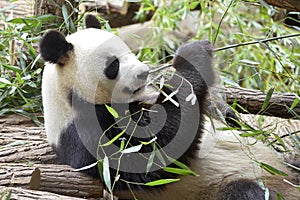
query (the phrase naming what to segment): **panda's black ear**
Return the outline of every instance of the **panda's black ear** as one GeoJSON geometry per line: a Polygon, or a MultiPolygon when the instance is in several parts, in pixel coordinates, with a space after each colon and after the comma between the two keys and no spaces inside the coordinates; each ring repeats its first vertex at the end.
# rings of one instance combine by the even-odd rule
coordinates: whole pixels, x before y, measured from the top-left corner
{"type": "Polygon", "coordinates": [[[49,62],[58,64],[62,66],[65,64],[69,56],[68,57],[68,52],[73,50],[73,46],[72,44],[67,42],[65,36],[61,33],[57,31],[52,30],[52,31],[47,32],[43,37],[39,44],[39,47],[41,55],[44,60],[49,62]]]}
{"type": "Polygon", "coordinates": [[[85,21],[86,28],[94,28],[101,29],[101,23],[99,21],[94,15],[88,14],[87,16],[86,14],[85,21]]]}

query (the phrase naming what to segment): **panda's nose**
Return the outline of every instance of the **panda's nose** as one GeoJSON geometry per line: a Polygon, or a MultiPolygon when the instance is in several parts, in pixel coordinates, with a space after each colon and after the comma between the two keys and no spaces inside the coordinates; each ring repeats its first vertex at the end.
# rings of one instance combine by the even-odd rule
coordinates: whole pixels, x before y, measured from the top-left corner
{"type": "Polygon", "coordinates": [[[137,75],[137,78],[143,80],[147,80],[149,73],[148,69],[147,71],[145,71],[137,75]]]}

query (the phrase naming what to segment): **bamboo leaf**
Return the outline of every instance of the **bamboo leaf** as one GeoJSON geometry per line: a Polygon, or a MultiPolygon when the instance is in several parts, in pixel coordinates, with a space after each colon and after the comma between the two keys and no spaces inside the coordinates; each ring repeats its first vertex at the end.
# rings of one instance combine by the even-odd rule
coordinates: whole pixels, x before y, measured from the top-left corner
{"type": "Polygon", "coordinates": [[[262,162],[260,162],[256,160],[254,160],[255,163],[259,165],[259,166],[267,171],[273,175],[277,174],[282,176],[286,176],[288,175],[284,172],[278,169],[277,169],[274,167],[262,162]]]}
{"type": "Polygon", "coordinates": [[[124,150],[125,144],[125,140],[123,139],[121,140],[120,149],[121,151],[124,150]]]}
{"type": "Polygon", "coordinates": [[[152,143],[157,140],[157,137],[156,136],[149,141],[147,142],[141,141],[140,140],[141,144],[146,145],[148,145],[152,143]]]}
{"type": "Polygon", "coordinates": [[[186,165],[183,163],[168,156],[168,160],[173,163],[179,167],[183,169],[190,170],[190,168],[186,165]]]}
{"type": "Polygon", "coordinates": [[[105,156],[103,160],[103,176],[105,184],[110,192],[112,192],[111,184],[111,180],[109,166],[109,161],[107,156],[105,156]]]}
{"type": "Polygon", "coordinates": [[[200,7],[200,1],[194,1],[196,2],[192,2],[189,4],[189,8],[192,10],[193,10],[199,5],[200,7]]]}
{"type": "Polygon", "coordinates": [[[197,174],[192,171],[188,169],[173,168],[171,167],[164,167],[163,170],[167,172],[176,174],[185,175],[190,175],[197,176],[195,175],[197,174]]]}
{"type": "Polygon", "coordinates": [[[229,85],[231,85],[235,87],[239,87],[239,84],[228,78],[223,76],[221,76],[221,80],[225,83],[229,85]]]}
{"type": "Polygon", "coordinates": [[[146,186],[154,186],[167,184],[175,182],[177,182],[181,179],[159,179],[161,180],[157,180],[145,183],[146,186]]]}
{"type": "Polygon", "coordinates": [[[146,168],[146,174],[149,172],[153,164],[154,159],[155,155],[155,151],[152,151],[148,159],[147,165],[146,168]]]}
{"type": "Polygon", "coordinates": [[[97,163],[97,165],[100,177],[102,181],[104,181],[103,172],[103,161],[102,160],[98,160],[97,163]]]}
{"type": "Polygon", "coordinates": [[[6,64],[2,64],[3,67],[10,70],[14,72],[22,73],[22,70],[18,67],[11,65],[6,64]]]}
{"type": "Polygon", "coordinates": [[[300,101],[300,97],[298,96],[296,96],[296,98],[290,108],[292,111],[296,106],[296,104],[297,106],[300,101]]]}
{"type": "Polygon", "coordinates": [[[136,146],[134,146],[123,150],[121,153],[125,154],[138,152],[142,147],[142,144],[136,146]]]}
{"type": "Polygon", "coordinates": [[[78,172],[79,171],[83,171],[91,168],[97,165],[97,162],[93,163],[89,165],[79,168],[73,170],[73,171],[78,172]]]}
{"type": "Polygon", "coordinates": [[[0,76],[0,83],[5,83],[3,84],[11,85],[12,83],[8,80],[4,78],[1,78],[0,76]]]}
{"type": "Polygon", "coordinates": [[[268,92],[266,96],[265,100],[262,106],[261,111],[265,110],[269,104],[271,98],[274,91],[274,88],[271,88],[268,92]]]}
{"type": "Polygon", "coordinates": [[[106,104],[105,105],[106,107],[109,112],[114,118],[118,118],[119,116],[119,115],[116,110],[106,104]]]}
{"type": "Polygon", "coordinates": [[[164,166],[166,166],[166,163],[160,151],[160,150],[157,149],[155,145],[154,150],[156,155],[160,161],[163,165],[164,166]]]}
{"type": "Polygon", "coordinates": [[[165,81],[165,79],[163,75],[160,80],[159,89],[162,89],[164,85],[165,81]]]}
{"type": "Polygon", "coordinates": [[[109,146],[110,145],[124,134],[126,130],[122,130],[121,132],[112,139],[105,143],[106,144],[100,145],[104,147],[106,146],[109,146]]]}
{"type": "Polygon", "coordinates": [[[250,67],[250,71],[253,73],[253,77],[258,86],[261,91],[265,90],[264,89],[264,86],[263,85],[260,77],[258,72],[256,71],[254,67],[250,67]]]}
{"type": "Polygon", "coordinates": [[[66,25],[66,29],[69,30],[70,30],[70,25],[68,17],[69,17],[68,12],[66,5],[62,5],[62,13],[64,21],[66,25]]]}

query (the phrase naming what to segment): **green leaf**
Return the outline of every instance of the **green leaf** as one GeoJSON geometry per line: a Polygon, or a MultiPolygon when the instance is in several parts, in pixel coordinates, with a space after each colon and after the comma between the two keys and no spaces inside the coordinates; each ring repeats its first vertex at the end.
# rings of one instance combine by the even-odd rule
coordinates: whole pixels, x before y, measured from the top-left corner
{"type": "Polygon", "coordinates": [[[260,135],[264,132],[259,130],[258,131],[254,131],[254,129],[252,133],[245,133],[239,134],[239,136],[244,137],[253,137],[259,135],[260,135]]]}
{"type": "Polygon", "coordinates": [[[252,160],[259,165],[259,166],[267,171],[273,175],[277,174],[282,176],[286,176],[288,175],[284,172],[278,169],[274,168],[274,167],[262,162],[256,161],[258,160],[252,160]]]}
{"type": "Polygon", "coordinates": [[[110,140],[106,143],[100,146],[105,146],[103,147],[108,146],[110,145],[124,134],[126,130],[122,130],[121,132],[112,139],[110,140]]]}
{"type": "Polygon", "coordinates": [[[190,8],[188,9],[194,10],[199,4],[200,6],[200,2],[198,1],[194,1],[196,2],[191,2],[188,7],[190,8]]]}
{"type": "Polygon", "coordinates": [[[221,76],[221,80],[225,83],[229,85],[231,85],[235,87],[240,87],[239,84],[228,78],[223,76],[221,76]]]}
{"type": "Polygon", "coordinates": [[[11,198],[12,191],[10,190],[9,189],[7,196],[6,195],[6,200],[10,200],[11,198]]]}
{"type": "Polygon", "coordinates": [[[111,32],[112,31],[110,26],[108,22],[107,23],[106,21],[105,26],[106,31],[111,32]]]}
{"type": "Polygon", "coordinates": [[[0,83],[5,83],[3,84],[11,85],[12,83],[8,80],[4,78],[1,78],[0,76],[0,83]]]}
{"type": "Polygon", "coordinates": [[[185,175],[191,175],[196,176],[196,172],[195,174],[193,171],[185,169],[174,168],[170,167],[164,167],[163,170],[167,172],[176,174],[185,175]]]}
{"type": "Polygon", "coordinates": [[[124,150],[125,144],[125,140],[123,139],[121,140],[120,149],[121,151],[124,150]]]}
{"type": "Polygon", "coordinates": [[[154,146],[154,150],[156,155],[160,161],[163,165],[164,166],[166,166],[166,163],[159,149],[158,150],[156,146],[154,146]]]}
{"type": "Polygon", "coordinates": [[[190,170],[190,168],[186,165],[183,163],[172,158],[168,156],[168,160],[173,163],[179,167],[183,169],[190,170]]]}
{"type": "Polygon", "coordinates": [[[22,71],[20,68],[15,66],[6,64],[2,64],[3,67],[12,71],[15,72],[21,73],[22,71]]]}
{"type": "Polygon", "coordinates": [[[97,165],[97,162],[93,163],[89,165],[87,165],[83,167],[72,170],[77,172],[78,171],[83,171],[91,168],[97,165]]]}
{"type": "Polygon", "coordinates": [[[67,30],[70,30],[70,26],[68,18],[69,16],[68,15],[68,11],[66,5],[62,5],[62,12],[64,21],[66,25],[67,30]]]}
{"type": "Polygon", "coordinates": [[[155,155],[155,151],[152,151],[148,159],[147,165],[146,168],[146,172],[147,174],[150,170],[153,164],[154,159],[155,155]]]}
{"type": "Polygon", "coordinates": [[[56,18],[56,16],[51,14],[47,14],[45,15],[37,16],[36,18],[41,21],[43,22],[55,20],[56,18]]]}
{"type": "Polygon", "coordinates": [[[152,143],[157,140],[157,137],[156,136],[149,141],[147,142],[141,141],[140,140],[141,144],[146,145],[148,145],[152,143]]]}
{"type": "Polygon", "coordinates": [[[107,156],[105,156],[103,160],[103,176],[105,184],[110,192],[112,192],[111,184],[111,180],[109,166],[109,161],[107,156]]]}
{"type": "Polygon", "coordinates": [[[157,180],[145,183],[146,186],[154,186],[167,184],[175,182],[177,182],[181,179],[159,179],[161,180],[157,180]]]}
{"type": "Polygon", "coordinates": [[[119,116],[119,115],[116,110],[106,104],[105,105],[106,107],[109,112],[114,118],[118,118],[119,116]]]}
{"type": "Polygon", "coordinates": [[[266,96],[265,100],[262,106],[261,111],[265,110],[269,104],[271,98],[274,91],[274,88],[271,88],[268,92],[266,96]]]}
{"type": "Polygon", "coordinates": [[[273,133],[274,136],[276,140],[279,144],[285,148],[286,148],[285,145],[285,144],[281,137],[277,134],[273,133]]]}
{"type": "Polygon", "coordinates": [[[287,200],[279,193],[275,194],[277,195],[277,200],[287,200]]]}
{"type": "Polygon", "coordinates": [[[250,71],[252,72],[253,76],[254,79],[258,86],[261,91],[265,90],[264,89],[264,87],[262,83],[261,79],[259,75],[260,73],[256,71],[254,67],[250,67],[250,71]]]}
{"type": "Polygon", "coordinates": [[[103,164],[102,160],[98,160],[97,163],[97,165],[100,177],[102,181],[104,181],[103,172],[103,164]]]}
{"type": "Polygon", "coordinates": [[[246,59],[242,59],[244,60],[240,60],[240,62],[251,65],[256,65],[257,66],[261,64],[261,63],[246,59]]]}
{"type": "Polygon", "coordinates": [[[296,98],[290,108],[292,111],[296,106],[296,104],[297,106],[300,101],[300,98],[297,94],[296,98]]]}
{"type": "Polygon", "coordinates": [[[124,154],[139,152],[138,151],[142,148],[142,144],[135,146],[125,149],[122,151],[120,152],[124,154]]]}

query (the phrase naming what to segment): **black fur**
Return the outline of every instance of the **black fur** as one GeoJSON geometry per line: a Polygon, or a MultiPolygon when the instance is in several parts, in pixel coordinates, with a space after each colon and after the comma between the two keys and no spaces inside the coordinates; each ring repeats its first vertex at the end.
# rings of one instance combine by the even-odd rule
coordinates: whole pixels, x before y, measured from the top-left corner
{"type": "Polygon", "coordinates": [[[119,69],[119,64],[120,66],[119,59],[117,57],[113,56],[112,57],[108,57],[107,62],[106,60],[106,65],[107,67],[105,68],[104,73],[108,79],[116,79],[118,75],[119,69]]]}
{"type": "Polygon", "coordinates": [[[67,42],[64,35],[62,33],[53,30],[46,33],[40,42],[39,47],[41,55],[44,60],[49,62],[54,63],[61,65],[64,65],[65,62],[68,57],[68,52],[74,49],[72,44],[67,42]]]}
{"type": "Polygon", "coordinates": [[[85,16],[85,22],[86,28],[92,28],[101,29],[101,23],[99,21],[94,15],[89,14],[85,16]]]}
{"type": "MultiPolygon", "coordinates": [[[[252,181],[245,179],[241,179],[239,180],[233,181],[229,183],[224,187],[221,190],[221,198],[219,199],[226,200],[265,200],[265,191],[256,183],[252,181]]],[[[271,199],[272,198],[268,199],[271,200],[271,199]]]]}

